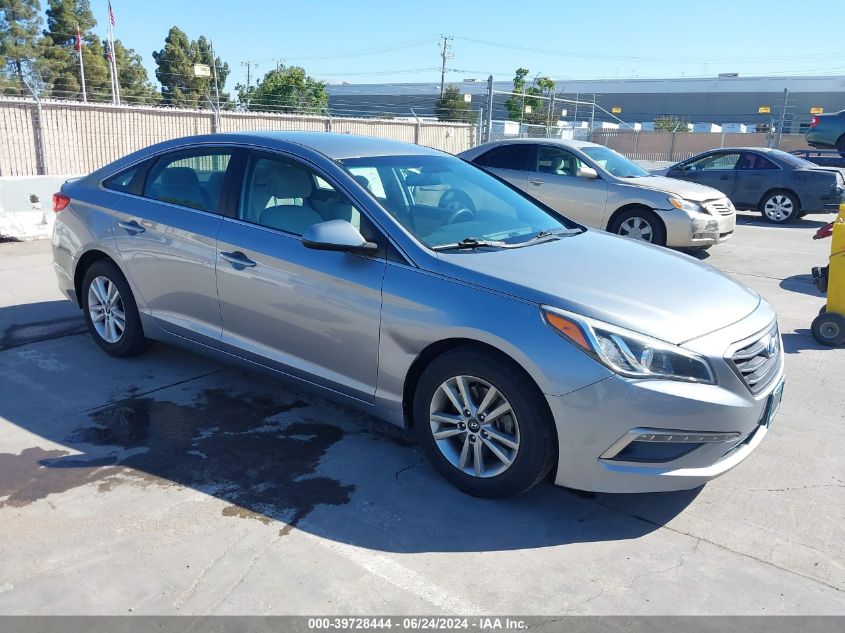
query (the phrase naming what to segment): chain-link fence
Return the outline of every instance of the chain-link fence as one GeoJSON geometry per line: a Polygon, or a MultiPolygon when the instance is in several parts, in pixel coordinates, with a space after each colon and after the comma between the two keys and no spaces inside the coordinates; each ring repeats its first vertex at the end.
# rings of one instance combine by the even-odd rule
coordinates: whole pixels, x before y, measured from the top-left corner
{"type": "Polygon", "coordinates": [[[61,175],[85,174],[129,153],[158,142],[180,137],[217,132],[230,132],[252,130],[307,130],[346,133],[387,138],[429,146],[456,154],[475,145],[475,125],[421,121],[398,121],[375,118],[347,118],[250,112],[222,112],[217,115],[210,110],[186,110],[170,108],[121,106],[75,102],[7,98],[0,101],[0,176],[61,175]]]}

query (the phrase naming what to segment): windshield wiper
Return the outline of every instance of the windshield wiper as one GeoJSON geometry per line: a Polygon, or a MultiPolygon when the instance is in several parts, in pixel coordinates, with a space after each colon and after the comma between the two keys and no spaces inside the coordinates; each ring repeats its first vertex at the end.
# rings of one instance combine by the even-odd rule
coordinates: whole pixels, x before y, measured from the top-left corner
{"type": "Polygon", "coordinates": [[[460,241],[460,242],[444,244],[432,247],[432,250],[437,251],[456,249],[472,249],[485,247],[504,248],[508,248],[514,246],[502,241],[485,240],[472,237],[467,237],[460,241]]]}
{"type": "Polygon", "coordinates": [[[533,243],[537,240],[550,237],[558,237],[578,234],[584,231],[586,229],[578,228],[567,228],[565,229],[558,229],[539,231],[531,240],[527,241],[533,243]]]}

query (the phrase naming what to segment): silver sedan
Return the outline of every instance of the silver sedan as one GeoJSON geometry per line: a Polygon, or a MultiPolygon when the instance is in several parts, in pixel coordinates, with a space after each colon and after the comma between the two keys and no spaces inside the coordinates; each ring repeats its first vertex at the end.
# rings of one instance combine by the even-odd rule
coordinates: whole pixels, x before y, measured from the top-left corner
{"type": "Polygon", "coordinates": [[[491,497],[518,494],[549,476],[559,485],[588,490],[628,492],[684,489],[699,486],[740,463],[763,441],[781,399],[783,363],[775,312],[756,293],[688,256],[585,228],[459,158],[414,145],[348,135],[267,132],[202,136],[168,142],[134,153],[83,178],[67,182],[55,196],[54,264],[61,290],[82,309],[95,342],[115,357],[140,354],[155,340],[184,346],[279,377],[414,431],[431,461],[443,476],[467,493],[491,497]],[[449,184],[445,205],[425,204],[425,196],[441,190],[449,184]],[[473,206],[449,203],[469,198],[473,206]]]}
{"type": "Polygon", "coordinates": [[[488,170],[563,214],[587,225],[624,236],[666,246],[702,250],[731,237],[735,229],[736,219],[734,206],[725,194],[714,188],[653,175],[613,150],[591,142],[548,139],[512,139],[487,143],[461,153],[460,157],[488,170]]]}

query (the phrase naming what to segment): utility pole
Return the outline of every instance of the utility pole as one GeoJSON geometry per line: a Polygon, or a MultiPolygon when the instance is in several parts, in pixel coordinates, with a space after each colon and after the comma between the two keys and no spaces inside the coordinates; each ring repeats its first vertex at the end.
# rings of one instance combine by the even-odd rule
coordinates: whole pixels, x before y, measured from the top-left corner
{"type": "Polygon", "coordinates": [[[488,79],[487,107],[486,120],[486,125],[485,142],[490,142],[492,134],[493,100],[493,75],[491,74],[488,79]]]}
{"type": "Polygon", "coordinates": [[[249,89],[251,85],[251,67],[257,67],[258,63],[248,60],[246,61],[240,61],[241,66],[245,66],[246,68],[247,89],[249,89]]]}
{"type": "Polygon", "coordinates": [[[215,118],[215,132],[220,133],[220,101],[218,83],[218,79],[216,63],[216,59],[213,47],[213,42],[209,41],[210,48],[215,94],[215,106],[214,110],[215,118]]]}
{"type": "Polygon", "coordinates": [[[776,139],[776,143],[775,148],[780,148],[781,139],[785,122],[788,98],[789,96],[789,90],[784,88],[783,97],[783,103],[780,121],[778,128],[776,139]]]}
{"type": "Polygon", "coordinates": [[[442,98],[444,94],[445,83],[446,63],[447,59],[452,59],[454,55],[450,48],[449,42],[453,40],[452,36],[447,36],[441,36],[442,40],[441,59],[442,57],[440,92],[440,97],[442,98]]]}

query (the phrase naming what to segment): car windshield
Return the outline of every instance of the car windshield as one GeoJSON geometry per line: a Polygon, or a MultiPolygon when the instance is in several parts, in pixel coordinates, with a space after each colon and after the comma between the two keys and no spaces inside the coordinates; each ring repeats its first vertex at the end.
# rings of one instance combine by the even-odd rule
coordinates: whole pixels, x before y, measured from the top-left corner
{"type": "Polygon", "coordinates": [[[532,243],[538,235],[578,227],[561,216],[542,208],[525,196],[484,171],[455,157],[434,155],[413,155],[346,159],[341,162],[356,180],[370,192],[393,217],[426,246],[433,248],[464,242],[464,246],[482,241],[507,246],[532,243]]]}
{"type": "Polygon", "coordinates": [[[620,154],[609,148],[596,146],[597,147],[588,146],[586,147],[580,147],[581,151],[589,157],[603,169],[612,175],[621,178],[633,178],[651,175],[648,172],[620,154]]]}

